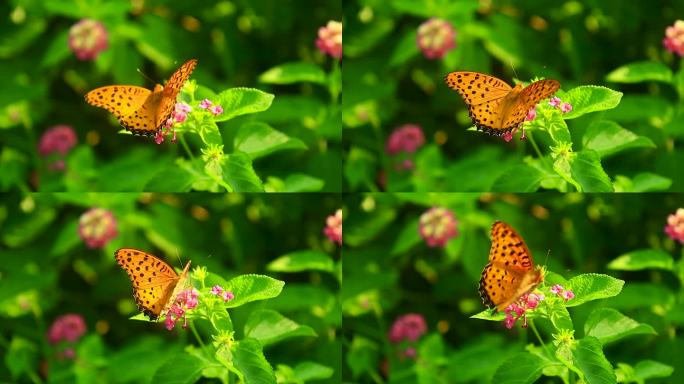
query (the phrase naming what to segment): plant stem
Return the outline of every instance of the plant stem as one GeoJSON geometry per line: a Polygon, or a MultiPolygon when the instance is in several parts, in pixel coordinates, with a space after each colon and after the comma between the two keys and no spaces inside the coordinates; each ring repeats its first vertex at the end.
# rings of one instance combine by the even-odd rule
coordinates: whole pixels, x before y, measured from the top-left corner
{"type": "Polygon", "coordinates": [[[549,357],[549,358],[553,358],[554,357],[551,353],[546,346],[546,345],[540,335],[532,319],[531,318],[528,322],[531,328],[542,346],[549,357]]]}
{"type": "Polygon", "coordinates": [[[196,338],[198,342],[203,350],[205,349],[205,346],[201,338],[198,333],[194,324],[194,321],[191,320],[190,322],[190,326],[191,330],[196,338]]]}

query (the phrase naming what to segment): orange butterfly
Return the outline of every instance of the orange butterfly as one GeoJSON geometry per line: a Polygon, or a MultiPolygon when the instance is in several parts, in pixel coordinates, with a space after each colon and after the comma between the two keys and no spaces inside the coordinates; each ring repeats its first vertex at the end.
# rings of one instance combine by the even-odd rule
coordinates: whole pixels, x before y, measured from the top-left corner
{"type": "Polygon", "coordinates": [[[157,84],[152,91],[142,87],[127,85],[114,85],[97,88],[87,93],[84,98],[89,104],[106,109],[115,115],[123,127],[134,134],[150,136],[155,136],[170,117],[173,112],[178,94],[197,64],[197,60],[193,59],[188,61],[175,71],[167,83],[165,87],[157,84]]]}
{"type": "Polygon", "coordinates": [[[510,225],[497,220],[492,226],[491,237],[492,244],[490,250],[488,263],[483,270],[479,284],[479,291],[484,305],[489,308],[496,307],[497,311],[502,311],[509,305],[515,302],[523,295],[533,290],[544,278],[544,270],[540,267],[534,265],[531,253],[523,240],[510,225]]]}
{"type": "Polygon", "coordinates": [[[512,88],[504,81],[492,76],[476,72],[458,71],[447,74],[445,78],[446,84],[460,94],[468,106],[471,119],[477,128],[491,135],[501,136],[519,126],[524,120],[529,110],[542,100],[553,95],[560,87],[560,83],[555,80],[541,80],[533,83],[524,88],[519,84],[512,88]]]}
{"type": "Polygon", "coordinates": [[[179,276],[171,266],[155,256],[139,250],[128,248],[121,248],[114,253],[117,261],[127,273],[133,285],[134,296],[139,310],[153,320],[158,319],[161,314],[165,315],[171,307],[179,293],[186,288],[187,274],[191,263],[189,261],[179,276]]]}

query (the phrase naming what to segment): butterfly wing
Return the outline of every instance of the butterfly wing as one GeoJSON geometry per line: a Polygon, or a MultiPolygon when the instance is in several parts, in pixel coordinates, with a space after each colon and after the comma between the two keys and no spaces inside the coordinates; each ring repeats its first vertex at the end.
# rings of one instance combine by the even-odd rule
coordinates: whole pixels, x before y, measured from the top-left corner
{"type": "MultiPolygon", "coordinates": [[[[174,289],[178,285],[179,277],[171,266],[155,256],[139,250],[130,248],[124,248],[116,251],[115,258],[117,261],[127,273],[133,285],[134,296],[139,309],[143,312],[152,320],[156,320],[166,307],[168,303],[173,296],[174,289]]],[[[183,272],[183,277],[187,272],[188,265],[183,272]]]]}
{"type": "Polygon", "coordinates": [[[503,124],[504,129],[509,129],[517,126],[522,123],[529,110],[542,100],[551,96],[560,88],[560,83],[555,80],[543,80],[537,81],[523,88],[513,107],[508,112],[503,124]]]}
{"type": "Polygon", "coordinates": [[[525,293],[530,291],[544,279],[540,269],[535,268],[531,254],[524,241],[510,225],[497,220],[492,226],[491,233],[492,244],[490,249],[489,260],[482,273],[479,286],[480,294],[484,304],[488,307],[495,307],[499,310],[503,310],[525,293]]]}
{"type": "Polygon", "coordinates": [[[175,107],[177,97],[184,84],[188,79],[198,63],[196,59],[191,59],[179,67],[172,75],[169,79],[161,92],[159,102],[155,110],[155,119],[157,127],[161,127],[171,116],[175,107]]]}
{"type": "Polygon", "coordinates": [[[463,71],[450,72],[445,78],[445,81],[448,86],[459,93],[469,107],[502,98],[508,94],[512,88],[507,83],[502,80],[492,76],[477,72],[463,71]]]}

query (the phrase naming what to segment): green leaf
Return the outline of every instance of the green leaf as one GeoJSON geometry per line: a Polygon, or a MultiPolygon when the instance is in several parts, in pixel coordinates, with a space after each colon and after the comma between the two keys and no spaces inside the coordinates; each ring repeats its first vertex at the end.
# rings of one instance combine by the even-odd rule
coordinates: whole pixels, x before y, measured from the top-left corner
{"type": "Polygon", "coordinates": [[[575,365],[582,371],[585,380],[587,384],[615,384],[617,380],[615,373],[610,363],[604,355],[600,341],[594,337],[588,336],[578,341],[572,353],[575,365]]]}
{"type": "Polygon", "coordinates": [[[596,308],[589,316],[584,325],[584,329],[585,335],[595,337],[604,345],[632,335],[645,334],[657,335],[657,333],[650,325],[638,322],[611,308],[596,308]]]}
{"type": "Polygon", "coordinates": [[[323,180],[304,174],[298,173],[294,173],[287,176],[284,182],[282,192],[315,192],[320,191],[324,187],[325,183],[323,180]]]}
{"type": "Polygon", "coordinates": [[[577,155],[571,160],[570,167],[571,176],[580,186],[580,191],[585,192],[614,192],[613,187],[610,179],[603,169],[597,152],[589,150],[584,150],[574,153],[577,155]]]}
{"type": "Polygon", "coordinates": [[[238,342],[233,343],[230,349],[233,355],[233,359],[235,366],[243,375],[245,384],[259,383],[258,384],[276,383],[276,378],[272,368],[264,356],[262,347],[258,340],[251,338],[246,338],[238,342]]]}
{"type": "Polygon", "coordinates": [[[145,185],[144,190],[150,192],[160,192],[173,193],[186,192],[190,191],[192,186],[195,181],[196,177],[191,174],[186,170],[177,166],[167,166],[158,173],[145,185]]]}
{"type": "Polygon", "coordinates": [[[642,62],[637,62],[624,65],[610,72],[606,77],[607,81],[619,83],[634,83],[648,81],[657,81],[669,83],[672,79],[672,72],[669,67],[660,62],[650,61],[646,61],[642,62]]]}
{"type": "Polygon", "coordinates": [[[214,121],[224,121],[229,120],[237,116],[265,111],[269,108],[274,98],[274,95],[252,88],[233,88],[223,91],[217,95],[216,103],[223,107],[224,112],[214,118],[214,121]]]}
{"type": "Polygon", "coordinates": [[[291,63],[286,63],[272,68],[261,74],[258,79],[261,83],[278,84],[289,84],[301,82],[311,82],[321,84],[325,84],[326,78],[326,74],[318,65],[308,62],[295,62],[291,63]]]}
{"type": "Polygon", "coordinates": [[[260,309],[252,311],[244,326],[244,336],[258,340],[264,346],[275,344],[286,339],[304,336],[313,337],[317,336],[316,332],[310,327],[305,325],[301,325],[285,317],[276,311],[268,309],[260,309]]]}
{"type": "Polygon", "coordinates": [[[312,250],[304,250],[286,254],[274,260],[267,265],[267,270],[278,272],[299,272],[309,270],[317,270],[329,272],[334,272],[334,265],[333,261],[329,255],[320,251],[312,250]]]}
{"type": "Polygon", "coordinates": [[[375,163],[376,161],[374,155],[370,152],[357,146],[352,146],[349,151],[346,161],[344,161],[344,173],[348,186],[349,190],[356,190],[362,188],[368,190],[375,185],[374,177],[375,163]]]}
{"type": "Polygon", "coordinates": [[[517,164],[497,178],[492,187],[492,192],[508,192],[523,193],[534,192],[538,190],[542,182],[546,177],[546,175],[536,168],[526,164],[517,164]]]}
{"type": "Polygon", "coordinates": [[[195,383],[201,376],[202,370],[206,368],[207,366],[206,362],[192,355],[186,353],[180,352],[163,363],[157,370],[151,382],[182,383],[195,383]]]}
{"type": "Polygon", "coordinates": [[[668,178],[652,173],[645,172],[637,174],[633,181],[633,187],[632,192],[642,192],[661,191],[669,189],[672,184],[672,180],[668,178]]]}
{"type": "Polygon", "coordinates": [[[9,248],[15,248],[23,246],[32,241],[55,221],[57,212],[48,206],[38,207],[29,215],[16,216],[12,222],[8,221],[3,229],[2,240],[9,248]]]}
{"type": "Polygon", "coordinates": [[[246,274],[234,278],[228,281],[225,288],[227,291],[231,291],[234,295],[234,299],[229,301],[224,305],[228,308],[238,307],[249,302],[268,299],[278,296],[280,294],[285,283],[267,276],[252,274],[246,274]]]}
{"type": "Polygon", "coordinates": [[[593,150],[597,152],[601,158],[607,157],[619,152],[632,148],[654,148],[657,146],[648,138],[643,136],[639,136],[630,131],[623,128],[615,122],[604,120],[598,120],[589,125],[586,132],[582,138],[583,148],[593,150]]]}
{"type": "Polygon", "coordinates": [[[234,139],[234,148],[250,155],[253,160],[262,157],[264,157],[276,152],[291,149],[307,149],[307,147],[301,140],[290,137],[274,129],[265,123],[257,121],[251,121],[242,125],[239,129],[234,139]]]}
{"type": "Polygon", "coordinates": [[[346,357],[346,362],[352,373],[352,375],[355,379],[365,372],[374,372],[377,366],[380,354],[378,345],[374,342],[357,334],[354,335],[346,357]]]}
{"type": "Polygon", "coordinates": [[[574,277],[569,280],[567,289],[571,289],[576,296],[565,304],[569,307],[577,306],[589,301],[612,297],[618,295],[621,291],[625,282],[607,275],[590,273],[591,274],[584,274],[574,277]]]}
{"type": "Polygon", "coordinates": [[[409,29],[405,34],[399,41],[396,46],[389,60],[389,66],[398,66],[403,64],[420,53],[416,42],[417,36],[417,29],[409,29]]]}
{"type": "Polygon", "coordinates": [[[223,180],[233,188],[233,192],[263,192],[264,190],[262,182],[254,170],[252,165],[252,161],[247,153],[241,152],[235,152],[227,156],[222,165],[222,174],[223,180]]]}
{"type": "MultiPolygon", "coordinates": [[[[624,123],[631,122],[647,122],[654,118],[663,119],[673,115],[673,106],[670,100],[664,97],[660,96],[646,94],[638,95],[627,94],[622,99],[617,107],[606,112],[602,117],[607,120],[611,120],[624,123]]],[[[664,127],[667,131],[668,126],[664,127]]]]}
{"type": "Polygon", "coordinates": [[[654,378],[658,378],[667,377],[671,376],[674,371],[673,367],[669,365],[663,364],[659,362],[651,360],[641,360],[634,368],[635,378],[643,380],[654,378]]]}
{"type": "Polygon", "coordinates": [[[419,245],[422,241],[419,232],[419,220],[417,217],[411,219],[406,223],[398,234],[390,252],[391,255],[396,255],[404,253],[408,251],[415,246],[419,245]]]}
{"type": "Polygon", "coordinates": [[[521,352],[509,358],[498,367],[491,381],[492,383],[509,384],[518,384],[533,383],[541,377],[545,364],[544,360],[532,354],[525,352],[521,352]]]}
{"type": "Polygon", "coordinates": [[[9,22],[7,13],[5,17],[6,21],[3,27],[3,32],[0,38],[0,58],[5,59],[11,58],[19,53],[42,36],[47,26],[47,19],[39,17],[29,17],[23,22],[18,24],[9,22]]]}
{"type": "Polygon", "coordinates": [[[611,261],[607,267],[614,270],[624,270],[631,271],[647,269],[663,269],[672,271],[674,268],[674,261],[672,257],[669,253],[660,250],[652,249],[643,249],[626,253],[611,261]]]}
{"type": "Polygon", "coordinates": [[[309,361],[305,361],[296,365],[294,369],[295,377],[303,383],[309,381],[318,380],[322,380],[331,378],[334,373],[334,369],[314,362],[309,361]]]}
{"type": "Polygon", "coordinates": [[[368,215],[364,216],[363,220],[358,220],[354,217],[350,217],[354,222],[350,224],[344,234],[344,243],[354,247],[359,246],[371,240],[389,225],[393,222],[396,216],[396,211],[392,209],[382,208],[374,211],[372,215],[368,215]]]}
{"type": "Polygon", "coordinates": [[[13,379],[18,379],[23,372],[32,372],[37,365],[38,357],[38,347],[28,340],[18,336],[13,336],[5,355],[5,360],[6,366],[9,370],[13,379]]]}
{"type": "Polygon", "coordinates": [[[52,37],[49,45],[44,54],[40,64],[41,68],[50,68],[55,67],[64,60],[70,57],[72,53],[69,48],[68,39],[69,34],[68,30],[64,30],[52,37]]]}
{"type": "Polygon", "coordinates": [[[587,85],[589,86],[579,86],[568,91],[562,100],[571,104],[573,108],[571,111],[563,115],[563,119],[573,119],[588,113],[596,111],[606,110],[614,108],[619,104],[623,94],[605,87],[587,85]]]}

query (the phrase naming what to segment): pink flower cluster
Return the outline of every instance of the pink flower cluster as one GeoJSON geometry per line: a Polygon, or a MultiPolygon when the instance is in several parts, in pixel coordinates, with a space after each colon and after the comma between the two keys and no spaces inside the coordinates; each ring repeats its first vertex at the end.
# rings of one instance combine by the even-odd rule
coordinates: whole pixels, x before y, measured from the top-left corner
{"type": "Polygon", "coordinates": [[[187,319],[186,315],[188,310],[194,309],[198,304],[198,300],[199,292],[193,288],[180,292],[176,298],[174,303],[166,314],[165,325],[168,330],[172,330],[177,322],[183,319],[183,328],[187,328],[187,319]]]}
{"type": "Polygon", "coordinates": [[[72,127],[67,125],[56,125],[45,131],[41,137],[38,147],[39,154],[44,157],[55,155],[57,159],[49,165],[49,168],[55,170],[65,170],[65,165],[64,158],[68,153],[77,143],[77,137],[72,127]]]}
{"type": "Polygon", "coordinates": [[[199,105],[200,108],[203,109],[208,110],[215,116],[219,115],[219,114],[223,113],[223,108],[219,105],[213,105],[213,103],[208,99],[203,99],[199,105]]]}
{"type": "Polygon", "coordinates": [[[569,290],[565,290],[561,285],[557,284],[553,286],[552,286],[550,290],[551,294],[555,294],[564,299],[566,302],[571,299],[575,297],[573,291],[569,290]]]}
{"type": "MultiPolygon", "coordinates": [[[[50,327],[47,336],[49,344],[55,345],[62,342],[71,343],[77,342],[86,331],[86,325],[83,317],[77,314],[66,314],[57,318],[50,327]]],[[[56,355],[60,359],[66,358],[72,360],[75,356],[75,349],[71,346],[66,346],[63,351],[61,351],[56,355]]]]}
{"type": "Polygon", "coordinates": [[[415,342],[424,334],[427,332],[427,326],[422,315],[414,313],[408,313],[397,318],[394,322],[388,334],[388,338],[391,343],[399,343],[403,341],[415,342]]]}
{"type": "Polygon", "coordinates": [[[175,143],[177,139],[176,132],[174,128],[175,123],[183,123],[187,119],[187,115],[192,109],[188,104],[181,102],[175,104],[174,110],[170,118],[166,122],[164,126],[159,130],[155,136],[155,142],[160,145],[164,140],[164,136],[172,136],[171,141],[173,143],[175,143]]]}
{"type": "Polygon", "coordinates": [[[214,295],[219,296],[226,302],[231,300],[234,299],[234,295],[231,291],[227,291],[223,289],[220,285],[216,285],[211,289],[210,293],[214,295]]]}
{"type": "Polygon", "coordinates": [[[676,54],[680,56],[684,56],[684,21],[678,19],[673,26],[666,27],[665,36],[663,42],[664,47],[669,51],[676,54]]]}
{"type": "Polygon", "coordinates": [[[445,208],[439,207],[433,207],[422,214],[419,220],[419,231],[420,235],[429,247],[444,247],[450,239],[458,235],[457,222],[453,213],[445,208]]]}
{"type": "Polygon", "coordinates": [[[78,233],[81,238],[89,248],[103,248],[107,243],[118,235],[117,226],[117,222],[112,212],[102,208],[92,208],[81,215],[79,222],[78,233]]]}
{"type": "Polygon", "coordinates": [[[337,209],[334,215],[329,215],[326,219],[326,225],[323,231],[326,236],[333,242],[338,243],[338,245],[342,245],[343,234],[342,233],[342,209],[337,209]]]}
{"type": "Polygon", "coordinates": [[[571,111],[572,109],[572,105],[566,102],[561,102],[563,101],[559,98],[554,96],[550,99],[549,104],[550,106],[555,107],[560,109],[562,113],[567,113],[571,111]]]}
{"type": "Polygon", "coordinates": [[[342,45],[342,23],[335,21],[329,21],[325,27],[321,27],[318,31],[318,37],[315,42],[316,45],[321,52],[337,59],[341,59],[343,50],[342,45]]]}
{"type": "Polygon", "coordinates": [[[664,229],[665,233],[672,239],[680,242],[680,244],[684,244],[684,208],[678,208],[675,213],[669,215],[667,219],[667,224],[664,229]]]}
{"type": "Polygon", "coordinates": [[[69,47],[74,53],[79,60],[93,60],[98,56],[101,51],[105,50],[108,46],[108,33],[101,22],[90,19],[83,19],[72,26],[69,31],[68,42],[69,47]]]}
{"type": "MultiPolygon", "coordinates": [[[[417,151],[425,142],[425,138],[420,126],[412,124],[406,124],[395,129],[390,135],[386,143],[386,151],[389,155],[394,156],[404,153],[410,155],[417,151]]],[[[395,165],[397,170],[406,170],[413,169],[414,165],[412,160],[408,158],[405,158],[395,165]]]]}
{"type": "Polygon", "coordinates": [[[456,33],[451,24],[445,20],[437,18],[430,18],[419,26],[417,33],[417,43],[418,47],[426,58],[431,59],[441,59],[449,51],[456,47],[455,37],[456,33]]]}
{"type": "Polygon", "coordinates": [[[506,316],[504,322],[504,326],[509,329],[511,329],[517,321],[518,319],[523,318],[523,323],[522,325],[525,329],[528,325],[527,323],[526,312],[529,310],[534,310],[540,301],[544,300],[544,295],[538,294],[530,293],[522,296],[514,303],[506,307],[504,311],[506,316]]]}

